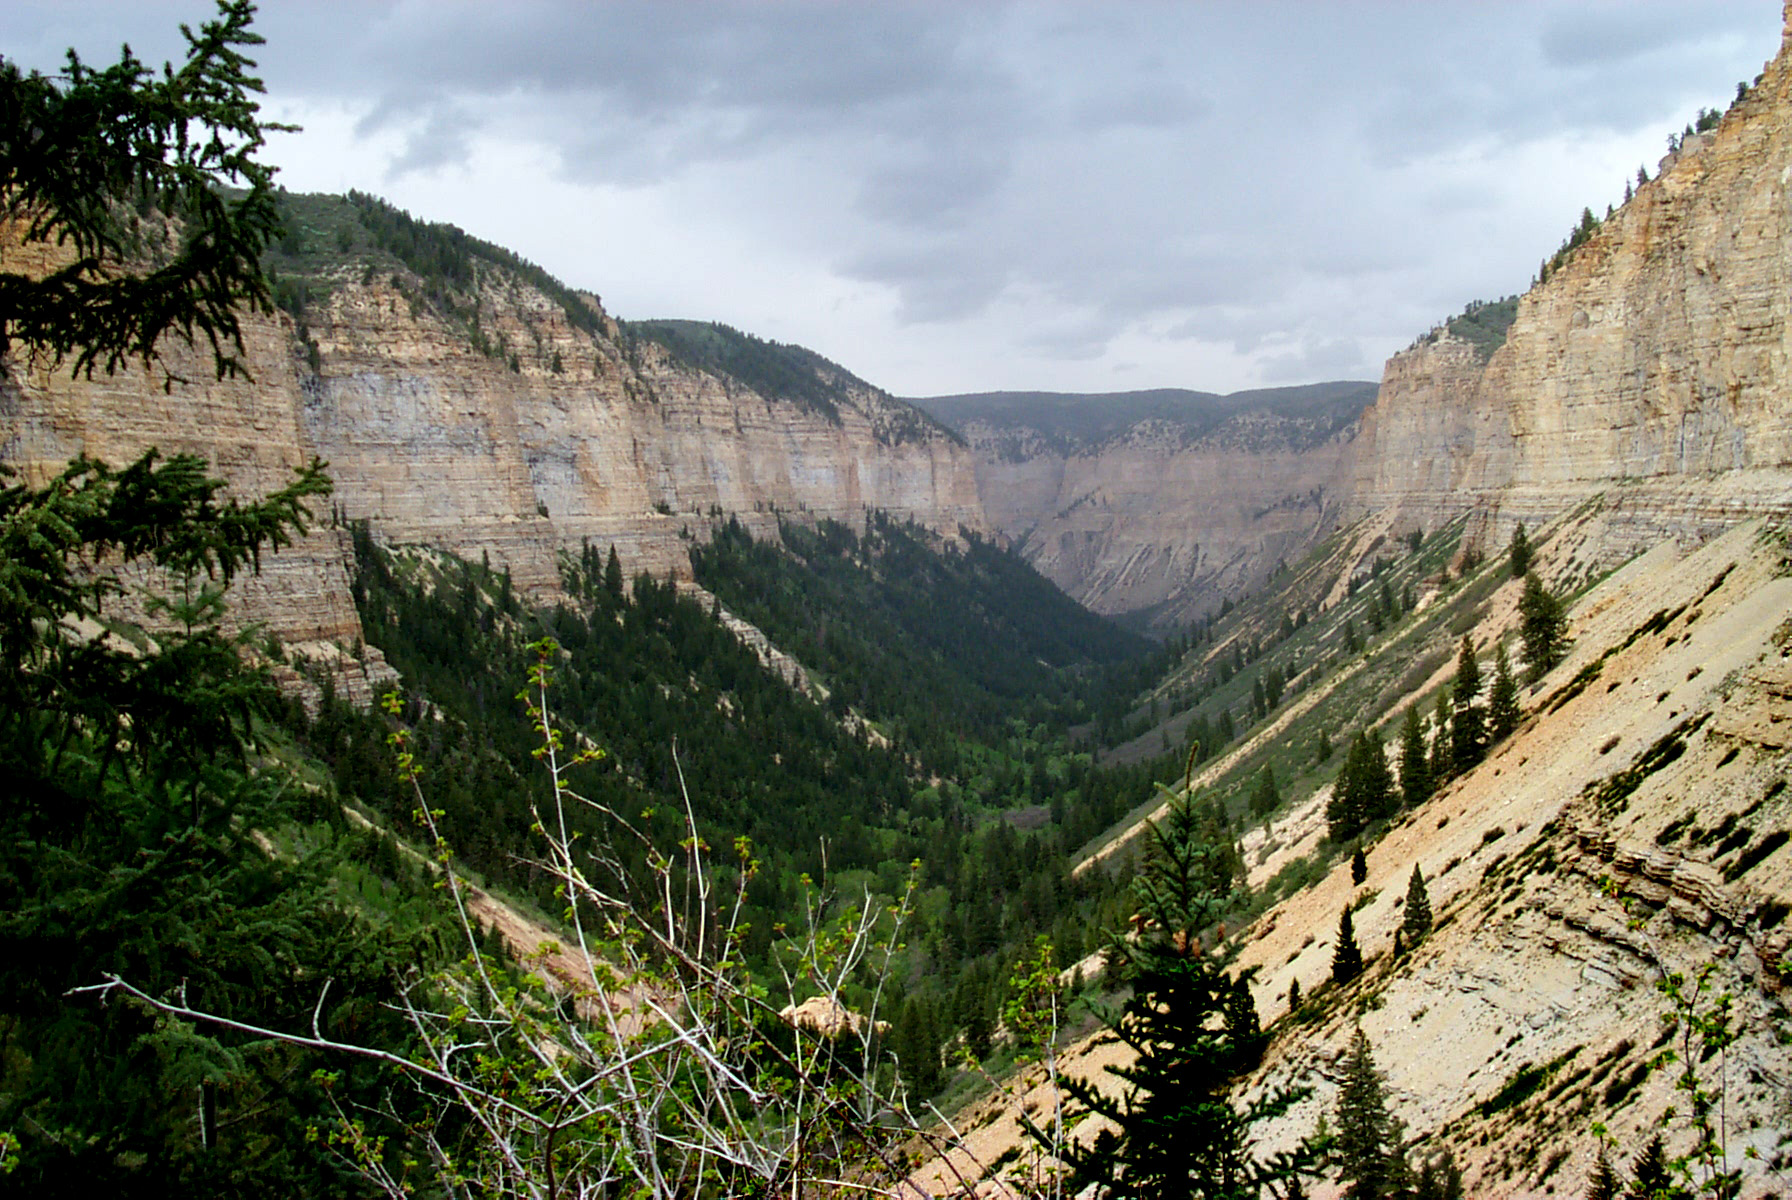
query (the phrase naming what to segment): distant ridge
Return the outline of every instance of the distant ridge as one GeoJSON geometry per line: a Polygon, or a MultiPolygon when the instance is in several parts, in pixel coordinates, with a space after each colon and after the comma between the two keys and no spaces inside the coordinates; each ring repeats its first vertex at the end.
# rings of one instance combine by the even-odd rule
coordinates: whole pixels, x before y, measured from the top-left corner
{"type": "Polygon", "coordinates": [[[994,427],[1031,429],[1059,450],[1072,451],[1104,444],[1145,421],[1163,422],[1179,428],[1188,439],[1201,438],[1235,416],[1256,411],[1313,424],[1326,437],[1354,421],[1375,397],[1378,384],[1370,381],[1331,381],[1297,386],[1246,390],[1224,395],[1194,390],[1169,388],[1107,393],[1077,393],[1010,391],[959,394],[907,399],[961,433],[970,422],[994,427]]]}

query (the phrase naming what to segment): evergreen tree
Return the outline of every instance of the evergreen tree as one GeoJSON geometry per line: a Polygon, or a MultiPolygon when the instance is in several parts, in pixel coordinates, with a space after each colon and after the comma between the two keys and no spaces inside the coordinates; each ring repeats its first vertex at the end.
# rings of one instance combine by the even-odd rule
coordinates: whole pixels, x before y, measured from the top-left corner
{"type": "Polygon", "coordinates": [[[1295,979],[1290,982],[1288,994],[1288,1011],[1294,1014],[1300,1007],[1302,998],[1299,980],[1295,979]]]}
{"type": "Polygon", "coordinates": [[[1488,717],[1492,742],[1501,741],[1515,730],[1521,718],[1517,684],[1511,673],[1508,659],[1503,643],[1498,643],[1496,650],[1494,678],[1489,693],[1488,717]]]}
{"type": "Polygon", "coordinates": [[[1566,623],[1560,603],[1545,587],[1534,573],[1525,575],[1524,588],[1519,602],[1520,630],[1524,645],[1528,680],[1535,682],[1561,661],[1567,650],[1566,623]]]}
{"type": "Polygon", "coordinates": [[[1366,856],[1362,847],[1358,845],[1353,852],[1350,865],[1352,883],[1359,886],[1365,882],[1367,877],[1367,869],[1366,856]]]}
{"type": "Polygon", "coordinates": [[[626,589],[624,577],[615,545],[611,543],[604,569],[603,582],[604,589],[618,605],[626,600],[626,589]]]}
{"type": "Polygon", "coordinates": [[[220,377],[242,373],[241,313],[272,310],[269,285],[260,265],[260,253],[280,232],[272,168],[256,159],[266,140],[255,95],[263,90],[244,51],[263,40],[249,29],[254,9],[249,0],[224,0],[218,18],[188,32],[186,62],[157,73],[125,49],[118,64],[95,71],[69,51],[65,71],[49,77],[0,60],[0,105],[8,132],[0,172],[9,214],[20,217],[21,241],[72,250],[72,264],[37,278],[12,270],[0,274],[0,357],[17,345],[56,366],[73,356],[75,374],[114,371],[133,359],[148,369],[159,359],[158,343],[171,330],[191,345],[204,336],[220,377]],[[160,222],[178,216],[183,236],[168,240],[160,222]],[[149,268],[146,243],[162,251],[149,268]]]}
{"type": "Polygon", "coordinates": [[[1631,1171],[1632,1180],[1625,1193],[1626,1200],[1661,1200],[1665,1197],[1677,1197],[1680,1193],[1673,1186],[1671,1169],[1666,1155],[1662,1136],[1658,1131],[1633,1159],[1631,1171]]]}
{"type": "Polygon", "coordinates": [[[1272,764],[1266,762],[1256,776],[1250,802],[1251,811],[1259,816],[1266,816],[1274,811],[1280,805],[1280,798],[1272,764]]]}
{"type": "Polygon", "coordinates": [[[1601,1144],[1594,1167],[1589,1177],[1586,1200],[1619,1200],[1622,1190],[1622,1181],[1610,1159],[1606,1146],[1601,1144]]]}
{"type": "Polygon", "coordinates": [[[902,1004],[891,1038],[892,1049],[896,1052],[904,1081],[919,1097],[930,1097],[941,1091],[945,1081],[941,1060],[941,1049],[936,1019],[931,1005],[924,996],[910,996],[902,1004]]]}
{"type": "Polygon", "coordinates": [[[1429,766],[1430,783],[1433,790],[1451,778],[1454,773],[1453,767],[1452,740],[1450,733],[1450,689],[1446,688],[1439,691],[1434,714],[1429,766]]]}
{"type": "Polygon", "coordinates": [[[1286,1112],[1306,1091],[1281,1088],[1238,1108],[1227,1097],[1233,1082],[1252,1068],[1264,1045],[1248,990],[1248,975],[1232,976],[1222,967],[1220,951],[1198,952],[1199,932],[1222,913],[1225,899],[1208,885],[1222,870],[1213,860],[1218,849],[1200,838],[1194,803],[1186,795],[1174,798],[1164,821],[1151,826],[1135,894],[1143,928],[1136,940],[1119,939],[1109,948],[1118,978],[1132,990],[1121,1010],[1102,1014],[1115,1039],[1135,1052],[1132,1064],[1108,1069],[1124,1083],[1119,1095],[1108,1094],[1092,1080],[1072,1079],[1065,1083],[1076,1116],[1096,1112],[1114,1123],[1089,1144],[1053,1145],[1048,1132],[1025,1120],[1028,1133],[1071,1168],[1067,1191],[1106,1197],[1258,1197],[1265,1188],[1314,1171],[1318,1155],[1312,1144],[1263,1160],[1249,1153],[1251,1128],[1286,1112]]]}
{"type": "Polygon", "coordinates": [[[1533,551],[1526,535],[1524,526],[1521,521],[1514,529],[1509,548],[1509,565],[1512,579],[1522,579],[1529,571],[1533,556],[1533,551]]]}
{"type": "Polygon", "coordinates": [[[1405,807],[1412,808],[1424,802],[1431,793],[1430,766],[1417,702],[1408,705],[1402,729],[1400,760],[1400,784],[1402,801],[1405,807]]]}
{"type": "Polygon", "coordinates": [[[1333,1158],[1349,1200],[1378,1200],[1395,1195],[1389,1170],[1400,1151],[1388,1110],[1382,1080],[1373,1060],[1371,1046],[1359,1025],[1352,1039],[1343,1064],[1344,1076],[1333,1111],[1333,1158]]]}
{"type": "Polygon", "coordinates": [[[1371,731],[1363,730],[1356,735],[1336,778],[1327,808],[1328,836],[1335,842],[1345,842],[1357,836],[1372,822],[1391,816],[1396,811],[1397,801],[1393,778],[1379,737],[1371,731]]]}
{"type": "Polygon", "coordinates": [[[1419,866],[1415,863],[1411,876],[1405,900],[1401,930],[1409,947],[1417,945],[1430,930],[1432,923],[1432,915],[1425,881],[1419,866]]]}
{"type": "Polygon", "coordinates": [[[1486,712],[1475,702],[1482,688],[1480,671],[1471,640],[1466,634],[1461,644],[1452,692],[1451,751],[1455,773],[1464,773],[1480,762],[1486,751],[1486,712]]]}
{"type": "Polygon", "coordinates": [[[1342,911],[1332,965],[1332,977],[1334,982],[1340,986],[1350,983],[1362,974],[1364,967],[1363,956],[1355,938],[1352,912],[1347,904],[1342,911]]]}

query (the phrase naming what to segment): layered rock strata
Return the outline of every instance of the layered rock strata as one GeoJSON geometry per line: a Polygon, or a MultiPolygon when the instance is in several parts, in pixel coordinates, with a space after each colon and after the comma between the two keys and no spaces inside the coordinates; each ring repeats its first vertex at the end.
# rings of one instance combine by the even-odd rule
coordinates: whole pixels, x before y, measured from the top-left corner
{"type": "Polygon", "coordinates": [[[1260,584],[1280,561],[1293,561],[1333,528],[1341,510],[1339,484],[1353,429],[1312,442],[1305,431],[1266,413],[1236,417],[1212,433],[1192,439],[1165,422],[1145,422],[1101,444],[1064,451],[1023,430],[969,421],[962,430],[979,452],[976,486],[989,519],[1041,573],[1091,610],[1110,615],[1136,614],[1154,628],[1170,629],[1218,606],[1223,597],[1260,584]]]}
{"type": "Polygon", "coordinates": [[[1355,457],[1353,513],[1399,510],[1403,521],[1430,529],[1469,509],[1483,514],[1486,537],[1503,537],[1517,520],[1542,521],[1599,492],[1628,518],[1610,552],[1622,555],[1661,537],[1703,538],[1749,514],[1792,512],[1792,410],[1784,390],[1792,339],[1792,260],[1787,254],[1792,206],[1792,68],[1782,53],[1712,132],[1692,137],[1550,277],[1522,298],[1506,343],[1483,368],[1467,345],[1442,336],[1392,358],[1376,403],[1365,413],[1355,457]]]}
{"type": "Polygon", "coordinates": [[[874,507],[949,533],[985,529],[968,449],[935,428],[892,435],[907,407],[869,388],[856,390],[837,418],[680,365],[653,343],[629,343],[613,320],[597,338],[571,327],[560,310],[534,291],[487,283],[481,302],[486,327],[495,338],[534,349],[511,365],[477,353],[460,332],[412,311],[405,292],[377,279],[339,287],[312,322],[323,370],[307,381],[299,421],[317,451],[331,461],[344,512],[371,520],[385,537],[428,543],[508,567],[525,592],[557,586],[556,551],[581,544],[616,545],[627,570],[688,575],[687,540],[705,536],[714,519],[732,513],[761,533],[775,531],[776,515],[855,520],[874,507]]]}
{"type": "MultiPolygon", "coordinates": [[[[874,507],[945,532],[985,531],[970,449],[899,402],[868,387],[852,386],[832,415],[682,366],[653,343],[635,342],[599,310],[598,335],[573,328],[555,303],[497,271],[481,277],[479,315],[493,339],[531,349],[507,360],[477,353],[466,334],[417,301],[418,280],[366,270],[344,271],[327,298],[307,311],[310,351],[285,315],[244,317],[247,379],[215,380],[208,358],[168,338],[166,366],[179,378],[170,390],[139,368],[82,380],[37,362],[12,363],[0,387],[0,460],[39,482],[79,453],[122,464],[151,447],[202,454],[239,496],[265,495],[314,455],[327,460],[336,491],[319,529],[237,585],[237,609],[288,646],[338,665],[349,694],[361,700],[390,677],[376,652],[365,651],[348,587],[345,521],[367,520],[378,539],[434,546],[509,570],[520,591],[542,599],[558,593],[560,551],[616,545],[626,570],[688,577],[688,543],[726,514],[774,537],[778,518],[859,520],[874,507]]],[[[52,265],[45,249],[6,240],[0,270],[40,273],[52,265]]]]}

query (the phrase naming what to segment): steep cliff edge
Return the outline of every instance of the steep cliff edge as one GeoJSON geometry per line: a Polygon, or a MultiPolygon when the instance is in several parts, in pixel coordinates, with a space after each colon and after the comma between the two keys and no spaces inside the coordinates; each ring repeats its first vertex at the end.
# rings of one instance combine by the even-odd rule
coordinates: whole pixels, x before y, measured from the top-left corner
{"type": "Polygon", "coordinates": [[[1149,628],[1171,630],[1218,606],[1222,598],[1259,585],[1281,560],[1293,561],[1334,527],[1357,413],[1373,393],[1373,384],[1338,383],[1223,396],[1171,391],[1095,396],[989,395],[933,398],[916,402],[960,430],[977,450],[976,482],[985,513],[1037,570],[1095,612],[1128,617],[1149,628]]]}
{"type": "Polygon", "coordinates": [[[1792,337],[1792,263],[1785,251],[1792,234],[1788,171],[1792,160],[1792,65],[1783,51],[1713,130],[1692,137],[1545,282],[1522,297],[1505,345],[1483,367],[1467,344],[1445,337],[1422,343],[1390,359],[1377,401],[1365,414],[1355,453],[1354,513],[1397,511],[1403,522],[1432,529],[1464,511],[1476,511],[1487,537],[1502,537],[1517,520],[1541,521],[1598,492],[1629,520],[1615,525],[1608,557],[1622,557],[1663,536],[1703,538],[1749,514],[1792,512],[1792,412],[1783,395],[1792,337]]]}
{"type": "MultiPolygon", "coordinates": [[[[493,249],[449,290],[368,241],[349,202],[324,198],[340,236],[356,253],[306,280],[295,314],[245,318],[246,361],[254,379],[213,380],[209,362],[171,345],[172,391],[135,368],[89,380],[19,362],[0,386],[0,460],[37,480],[80,452],[123,463],[150,447],[202,454],[241,494],[263,494],[314,454],[327,460],[337,490],[321,530],[277,556],[236,590],[239,612],[303,654],[336,660],[349,672],[345,684],[359,699],[388,676],[381,662],[369,673],[351,660],[362,639],[348,587],[341,522],[366,519],[381,539],[428,544],[508,569],[524,594],[551,596],[559,587],[557,553],[586,541],[618,547],[625,569],[689,577],[688,544],[725,513],[775,537],[777,513],[854,520],[874,507],[946,532],[985,530],[969,448],[916,411],[839,370],[822,381],[833,399],[825,408],[759,392],[735,378],[695,368],[604,314],[594,297],[579,297],[581,320],[493,249]]],[[[0,253],[3,269],[41,272],[52,265],[44,249],[8,238],[0,253]]],[[[831,364],[807,355],[801,369],[824,375],[831,364]]]]}
{"type": "Polygon", "coordinates": [[[775,532],[772,512],[850,520],[875,507],[944,531],[984,528],[969,451],[942,430],[899,423],[905,407],[867,386],[848,386],[833,413],[759,393],[729,378],[690,369],[655,342],[635,338],[606,316],[597,335],[573,327],[547,298],[501,277],[479,283],[481,326],[495,341],[530,349],[507,360],[478,352],[458,329],[411,304],[414,290],[379,276],[338,286],[308,318],[322,368],[305,382],[299,423],[337,478],[339,505],[349,517],[368,517],[387,538],[430,544],[509,567],[525,590],[553,589],[557,582],[556,550],[585,541],[617,545],[626,569],[689,575],[685,538],[702,535],[722,513],[775,532]]]}

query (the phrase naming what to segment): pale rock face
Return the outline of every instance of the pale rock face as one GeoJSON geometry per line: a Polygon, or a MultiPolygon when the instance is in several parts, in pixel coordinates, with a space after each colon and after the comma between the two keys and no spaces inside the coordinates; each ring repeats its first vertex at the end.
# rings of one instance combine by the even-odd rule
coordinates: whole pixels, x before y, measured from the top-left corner
{"type": "MultiPolygon", "coordinates": [[[[69,370],[34,361],[8,362],[8,377],[0,380],[0,461],[20,472],[23,483],[40,484],[61,470],[68,460],[83,453],[118,467],[156,446],[166,455],[192,453],[204,456],[236,497],[258,497],[286,485],[315,452],[298,421],[303,388],[288,325],[254,314],[242,317],[249,378],[216,379],[209,352],[188,348],[172,337],[165,346],[165,366],[184,381],[165,392],[160,378],[132,365],[111,376],[97,371],[91,380],[72,378],[69,370]]],[[[334,666],[340,692],[361,704],[396,677],[375,649],[352,653],[360,644],[361,627],[348,591],[346,534],[329,526],[326,506],[309,535],[277,554],[263,556],[261,574],[239,576],[233,588],[239,618],[262,623],[297,656],[328,659],[334,666]]],[[[41,247],[21,247],[10,237],[0,237],[0,271],[42,272],[51,264],[41,247]]],[[[145,587],[155,582],[142,576],[132,582],[145,587]]]]}
{"type": "Polygon", "coordinates": [[[1281,558],[1291,562],[1333,528],[1339,512],[1338,486],[1352,435],[1349,430],[1311,449],[1296,449],[1268,417],[1233,421],[1212,435],[1190,441],[1148,422],[1105,444],[1068,454],[1050,449],[1039,438],[973,423],[965,431],[978,450],[977,483],[990,522],[1009,536],[1035,568],[1092,611],[1113,615],[1146,611],[1155,627],[1179,625],[1217,606],[1222,596],[1258,585],[1281,558]]]}
{"type": "Polygon", "coordinates": [[[1482,370],[1467,345],[1444,338],[1390,359],[1377,403],[1365,413],[1356,469],[1354,513],[1395,509],[1412,524],[1430,527],[1473,509],[1486,516],[1489,536],[1505,534],[1514,522],[1552,516],[1601,491],[1631,516],[1630,537],[1610,549],[1619,556],[1662,536],[1705,537],[1749,512],[1787,513],[1792,504],[1792,409],[1783,390],[1792,344],[1792,261],[1786,254],[1792,169],[1792,73],[1783,57],[1769,64],[1759,86],[1710,133],[1692,139],[1547,282],[1523,297],[1507,342],[1482,370]]]}
{"type": "MultiPolygon", "coordinates": [[[[213,380],[209,357],[168,341],[168,364],[182,379],[169,394],[139,369],[84,381],[25,363],[0,390],[0,460],[41,482],[79,452],[122,464],[150,447],[203,454],[239,495],[265,495],[315,454],[327,461],[336,492],[321,516],[368,520],[379,539],[429,544],[509,570],[522,593],[545,599],[559,592],[557,554],[585,543],[617,547],[626,570],[689,577],[688,540],[706,537],[712,521],[734,513],[760,535],[775,535],[778,518],[859,520],[873,507],[956,536],[960,528],[986,533],[970,449],[905,406],[871,389],[858,389],[834,420],[797,404],[766,399],[738,385],[676,365],[651,343],[629,350],[617,324],[604,317],[605,337],[575,330],[544,296],[521,286],[487,286],[482,305],[486,331],[519,347],[518,371],[476,352],[462,333],[421,311],[388,278],[371,274],[341,279],[321,310],[307,313],[322,369],[313,374],[286,318],[250,316],[244,322],[250,380],[213,380]]],[[[260,576],[239,582],[234,599],[244,619],[264,622],[274,637],[345,669],[341,685],[359,701],[391,678],[378,653],[361,650],[361,629],[348,593],[346,534],[324,527],[294,547],[265,559],[260,576]]],[[[40,248],[12,245],[0,267],[39,272],[51,264],[40,248]]]]}
{"type": "Polygon", "coordinates": [[[404,298],[377,282],[333,294],[327,318],[314,326],[325,364],[302,412],[303,426],[336,472],[343,507],[395,540],[423,541],[510,568],[519,586],[532,593],[557,587],[556,550],[615,543],[627,570],[688,576],[687,536],[703,537],[718,514],[738,514],[759,533],[772,532],[778,511],[798,519],[861,519],[866,508],[879,508],[945,531],[984,529],[968,452],[938,430],[910,440],[878,439],[898,404],[868,390],[840,412],[840,424],[799,405],[767,400],[743,387],[672,364],[657,346],[643,345],[631,363],[616,336],[593,339],[574,329],[532,293],[488,298],[506,319],[499,327],[514,343],[539,345],[537,359],[563,358],[563,374],[528,364],[519,372],[477,353],[454,331],[411,315],[404,298]]]}

